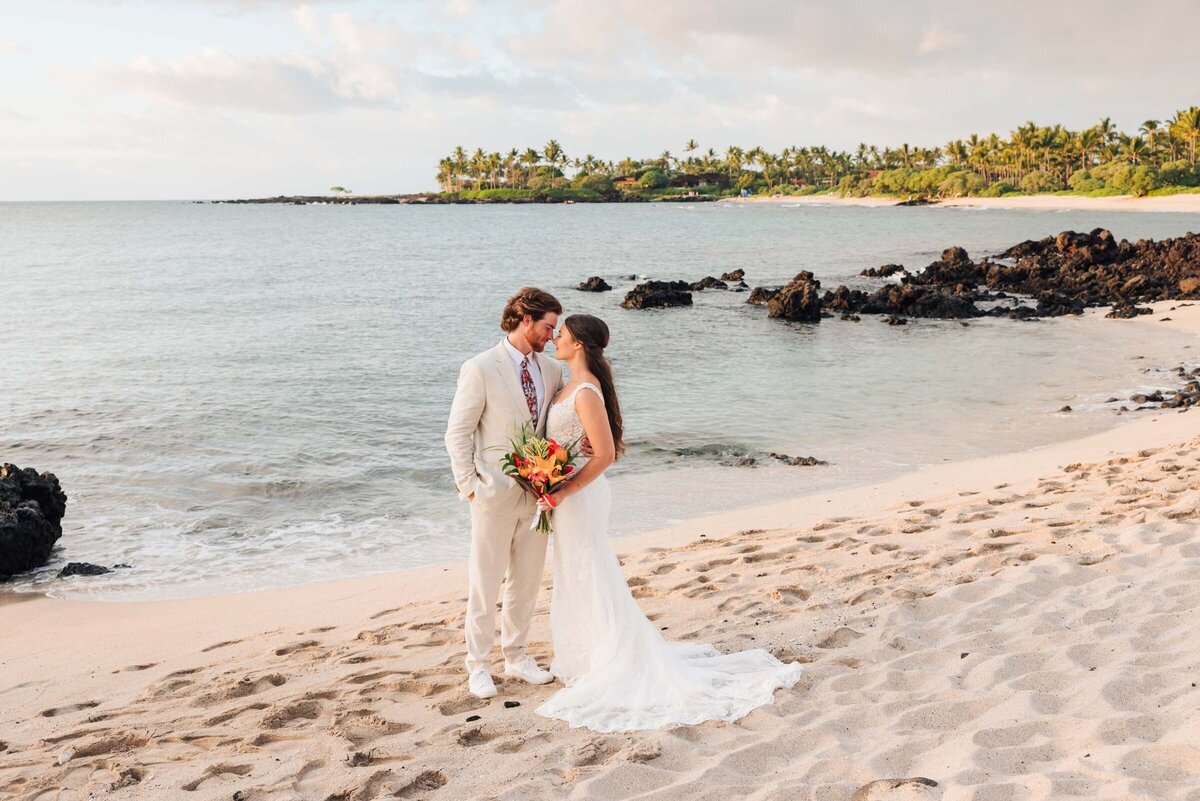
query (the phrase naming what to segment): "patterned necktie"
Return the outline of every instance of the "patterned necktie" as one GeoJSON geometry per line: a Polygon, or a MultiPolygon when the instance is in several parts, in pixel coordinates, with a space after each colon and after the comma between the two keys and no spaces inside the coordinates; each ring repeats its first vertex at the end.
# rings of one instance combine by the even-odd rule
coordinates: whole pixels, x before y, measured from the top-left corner
{"type": "Polygon", "coordinates": [[[533,380],[528,368],[529,358],[527,355],[521,362],[521,381],[522,387],[530,413],[531,421],[536,425],[538,417],[537,410],[538,406],[536,388],[533,380]]]}

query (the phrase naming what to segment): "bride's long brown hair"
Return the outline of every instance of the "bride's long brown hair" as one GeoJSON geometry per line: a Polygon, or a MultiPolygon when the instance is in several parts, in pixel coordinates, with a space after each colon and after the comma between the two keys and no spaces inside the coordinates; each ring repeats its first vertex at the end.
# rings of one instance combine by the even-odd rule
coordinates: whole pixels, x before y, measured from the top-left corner
{"type": "Polygon", "coordinates": [[[623,439],[623,421],[614,381],[611,365],[604,353],[609,341],[609,328],[599,317],[583,314],[575,314],[565,318],[563,324],[584,349],[588,368],[599,380],[605,403],[606,410],[614,443],[615,455],[618,459],[625,450],[623,439]]]}

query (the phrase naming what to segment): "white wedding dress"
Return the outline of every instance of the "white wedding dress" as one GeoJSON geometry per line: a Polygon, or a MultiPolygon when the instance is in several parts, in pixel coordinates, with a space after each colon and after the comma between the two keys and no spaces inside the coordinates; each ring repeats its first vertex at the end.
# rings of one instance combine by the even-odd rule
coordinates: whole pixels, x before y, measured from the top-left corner
{"type": "MultiPolygon", "coordinates": [[[[794,686],[803,670],[798,663],[785,664],[761,648],[723,655],[711,645],[664,641],[657,627],[648,620],[631,594],[607,535],[611,496],[607,478],[602,475],[564,501],[553,513],[553,584],[550,616],[554,655],[550,671],[566,686],[535,710],[538,714],[601,732],[624,732],[714,720],[732,721],[772,701],[775,689],[794,686]]],[[[604,399],[600,389],[585,382],[549,409],[547,435],[566,444],[585,434],[574,408],[575,395],[585,387],[604,399]]]]}

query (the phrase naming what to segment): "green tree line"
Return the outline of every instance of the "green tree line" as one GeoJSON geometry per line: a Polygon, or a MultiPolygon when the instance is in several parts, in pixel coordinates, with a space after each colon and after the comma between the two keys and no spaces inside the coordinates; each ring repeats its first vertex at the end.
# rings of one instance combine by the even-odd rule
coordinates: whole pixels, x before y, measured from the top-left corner
{"type": "Polygon", "coordinates": [[[679,156],[666,151],[652,158],[606,161],[591,154],[571,158],[553,138],[541,147],[500,153],[458,148],[438,162],[437,180],[444,192],[519,190],[530,193],[573,189],[602,194],[620,190],[651,192],[674,185],[696,186],[681,175],[704,179],[698,191],[730,194],[745,190],[755,194],[837,192],[844,195],[891,195],[915,197],[997,196],[1006,194],[1066,191],[1093,194],[1145,194],[1166,188],[1200,187],[1200,172],[1197,168],[1197,145],[1200,138],[1200,107],[1192,105],[1164,120],[1146,119],[1135,132],[1120,132],[1108,117],[1083,130],[1025,122],[1007,136],[975,134],[934,147],[858,145],[853,151],[841,151],[821,146],[784,148],[776,154],[761,147],[701,150],[695,140],[688,140],[679,156]]]}

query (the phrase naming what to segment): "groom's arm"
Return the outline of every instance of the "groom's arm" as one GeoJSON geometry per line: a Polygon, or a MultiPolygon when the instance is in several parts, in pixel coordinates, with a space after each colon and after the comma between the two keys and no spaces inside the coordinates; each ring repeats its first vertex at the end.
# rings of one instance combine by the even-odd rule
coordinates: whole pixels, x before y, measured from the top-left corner
{"type": "Polygon", "coordinates": [[[449,417],[445,438],[446,447],[450,457],[454,481],[461,499],[468,500],[475,494],[478,481],[474,460],[474,437],[484,409],[486,396],[483,377],[479,367],[470,360],[462,365],[449,417]]]}

